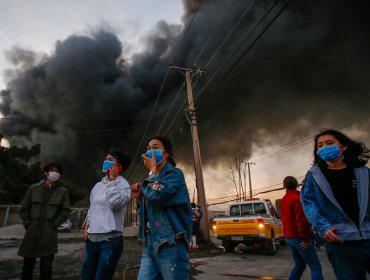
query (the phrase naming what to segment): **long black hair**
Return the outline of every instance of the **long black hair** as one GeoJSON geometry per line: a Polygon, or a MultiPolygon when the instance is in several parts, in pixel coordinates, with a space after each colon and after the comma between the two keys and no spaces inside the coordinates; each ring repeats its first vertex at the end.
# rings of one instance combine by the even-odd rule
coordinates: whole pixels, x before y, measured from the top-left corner
{"type": "Polygon", "coordinates": [[[162,136],[154,136],[148,140],[148,144],[151,140],[155,140],[153,139],[160,141],[164,147],[166,152],[170,155],[169,156],[167,159],[170,164],[175,167],[176,167],[176,163],[172,157],[172,144],[169,139],[166,138],[162,136]]]}
{"type": "Polygon", "coordinates": [[[331,135],[339,141],[343,145],[348,148],[343,152],[343,161],[349,166],[354,167],[358,167],[366,165],[370,156],[370,150],[363,143],[355,141],[350,138],[341,132],[332,129],[328,129],[321,132],[314,136],[314,164],[318,164],[321,167],[326,167],[327,165],[325,161],[320,158],[317,154],[318,147],[317,146],[318,138],[324,135],[331,135]]]}

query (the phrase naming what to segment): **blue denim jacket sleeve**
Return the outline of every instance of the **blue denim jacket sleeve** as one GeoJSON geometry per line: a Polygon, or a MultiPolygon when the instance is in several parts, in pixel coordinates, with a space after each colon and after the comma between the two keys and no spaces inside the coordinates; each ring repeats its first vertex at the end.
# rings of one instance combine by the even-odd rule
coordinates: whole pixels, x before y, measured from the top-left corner
{"type": "Polygon", "coordinates": [[[333,227],[328,221],[321,213],[319,204],[317,198],[317,193],[321,191],[313,177],[311,172],[309,171],[306,176],[303,186],[301,190],[301,199],[303,208],[306,216],[308,220],[314,227],[317,232],[322,236],[326,233],[326,231],[333,227]]]}
{"type": "Polygon", "coordinates": [[[177,205],[177,204],[186,203],[184,196],[175,195],[183,189],[186,189],[186,186],[184,176],[181,170],[177,168],[171,168],[163,172],[164,174],[161,172],[158,176],[154,175],[150,176],[142,186],[141,190],[146,199],[154,203],[160,203],[163,207],[177,205]]]}

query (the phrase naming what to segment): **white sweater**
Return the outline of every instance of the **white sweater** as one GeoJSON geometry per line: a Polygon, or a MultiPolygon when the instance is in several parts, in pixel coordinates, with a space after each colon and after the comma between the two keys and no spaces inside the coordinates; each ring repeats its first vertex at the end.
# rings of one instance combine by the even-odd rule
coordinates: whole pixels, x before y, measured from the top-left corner
{"type": "Polygon", "coordinates": [[[105,176],[102,181],[97,183],[92,190],[90,196],[90,207],[87,215],[88,233],[107,233],[113,231],[123,231],[124,223],[124,217],[127,209],[127,205],[130,200],[131,192],[129,183],[122,176],[118,176],[115,180],[111,181],[105,176]]]}

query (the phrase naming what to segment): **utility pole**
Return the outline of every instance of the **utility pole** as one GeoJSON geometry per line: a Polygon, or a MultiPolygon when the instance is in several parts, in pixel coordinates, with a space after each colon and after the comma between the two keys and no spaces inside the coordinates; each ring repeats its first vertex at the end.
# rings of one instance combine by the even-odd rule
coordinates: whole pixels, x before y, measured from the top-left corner
{"type": "MultiPolygon", "coordinates": [[[[252,198],[252,191],[251,176],[250,169],[250,165],[255,165],[255,163],[253,162],[245,162],[245,165],[248,166],[248,170],[249,184],[249,198],[252,198]]],[[[246,194],[246,189],[245,192],[246,194]]]]}
{"type": "Polygon", "coordinates": [[[198,134],[196,113],[196,109],[194,104],[192,88],[192,78],[194,74],[200,74],[206,72],[198,67],[194,66],[191,68],[183,68],[170,65],[171,68],[178,69],[184,74],[185,73],[187,93],[188,95],[188,103],[187,118],[191,127],[193,146],[194,165],[195,171],[198,200],[203,212],[203,217],[201,220],[201,229],[203,234],[203,238],[208,242],[210,240],[208,222],[208,212],[205,193],[203,175],[201,164],[201,160],[199,140],[198,134]]]}

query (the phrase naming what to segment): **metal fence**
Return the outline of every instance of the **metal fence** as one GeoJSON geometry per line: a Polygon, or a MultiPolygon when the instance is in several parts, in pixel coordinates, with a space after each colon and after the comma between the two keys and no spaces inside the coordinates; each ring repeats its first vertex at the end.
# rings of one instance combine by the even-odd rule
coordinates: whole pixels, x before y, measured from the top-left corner
{"type": "MultiPolygon", "coordinates": [[[[1,227],[13,225],[23,223],[19,216],[19,212],[21,207],[20,205],[0,205],[0,225],[1,227]]],[[[87,215],[88,208],[71,208],[71,211],[69,217],[73,225],[73,229],[77,231],[81,230],[87,215]]],[[[138,225],[138,219],[137,215],[136,206],[131,202],[129,202],[127,210],[125,216],[125,226],[134,226],[138,225]]]]}

